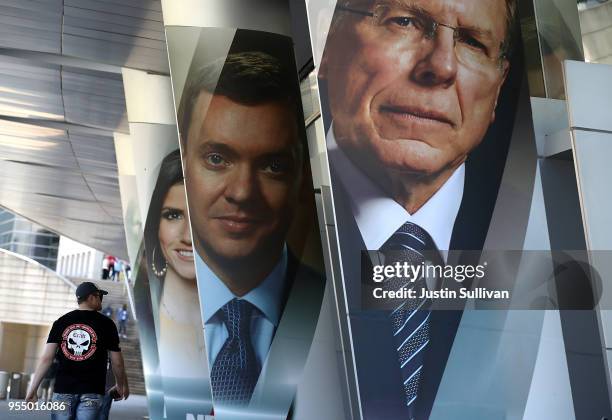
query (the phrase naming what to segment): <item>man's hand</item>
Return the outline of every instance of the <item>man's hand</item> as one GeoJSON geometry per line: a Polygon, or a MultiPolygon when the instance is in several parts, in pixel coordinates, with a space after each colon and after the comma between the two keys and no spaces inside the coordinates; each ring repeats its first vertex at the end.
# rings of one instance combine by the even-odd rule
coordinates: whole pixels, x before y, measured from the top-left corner
{"type": "Polygon", "coordinates": [[[129,395],[129,388],[124,366],[124,361],[122,355],[120,351],[115,352],[110,350],[111,365],[116,381],[116,389],[123,399],[127,399],[129,395]]]}
{"type": "Polygon", "coordinates": [[[118,384],[114,387],[122,398],[122,399],[127,400],[130,394],[129,387],[126,380],[126,383],[122,384],[118,384]]]}
{"type": "Polygon", "coordinates": [[[47,343],[44,349],[38,365],[36,369],[31,383],[30,388],[27,393],[26,402],[37,402],[38,398],[37,395],[38,389],[43,378],[50,367],[52,363],[56,353],[58,347],[58,343],[47,343]]]}
{"type": "Polygon", "coordinates": [[[32,390],[32,389],[28,391],[25,401],[34,403],[38,401],[37,390],[32,390]]]}
{"type": "Polygon", "coordinates": [[[108,394],[112,397],[114,401],[118,401],[122,399],[122,397],[119,391],[118,390],[116,385],[115,385],[108,390],[108,394]]]}

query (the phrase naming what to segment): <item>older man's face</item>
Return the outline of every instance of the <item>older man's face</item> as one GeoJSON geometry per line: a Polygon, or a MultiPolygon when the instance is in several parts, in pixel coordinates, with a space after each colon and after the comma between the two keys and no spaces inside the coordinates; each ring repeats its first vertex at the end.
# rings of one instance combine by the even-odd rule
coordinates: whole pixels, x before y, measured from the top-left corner
{"type": "Polygon", "coordinates": [[[389,0],[353,8],[376,13],[371,17],[351,11],[336,11],[336,27],[332,31],[324,54],[320,76],[328,81],[329,100],[336,140],[355,160],[383,170],[432,175],[456,166],[465,160],[467,154],[479,144],[493,118],[499,91],[505,77],[507,62],[499,57],[506,30],[506,8],[504,0],[389,0]],[[429,19],[441,23],[433,35],[419,37],[420,24],[429,19]],[[464,28],[456,32],[447,26],[464,28]]]}

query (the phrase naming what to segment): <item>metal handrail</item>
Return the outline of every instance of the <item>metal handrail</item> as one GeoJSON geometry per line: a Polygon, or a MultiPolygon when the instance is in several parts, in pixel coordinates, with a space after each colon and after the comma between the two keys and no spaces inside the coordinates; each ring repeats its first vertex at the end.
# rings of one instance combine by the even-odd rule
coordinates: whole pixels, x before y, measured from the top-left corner
{"type": "Polygon", "coordinates": [[[129,304],[131,310],[132,316],[134,321],[137,321],[137,319],[134,300],[128,277],[125,268],[122,268],[123,278],[124,284],[126,288],[128,296],[129,304]]]}

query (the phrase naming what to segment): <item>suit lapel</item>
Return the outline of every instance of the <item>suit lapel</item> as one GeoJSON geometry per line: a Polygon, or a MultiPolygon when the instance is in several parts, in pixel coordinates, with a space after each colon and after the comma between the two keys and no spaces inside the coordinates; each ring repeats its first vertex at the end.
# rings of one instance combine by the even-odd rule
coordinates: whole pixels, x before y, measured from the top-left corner
{"type": "Polygon", "coordinates": [[[288,293],[281,318],[249,406],[249,413],[266,413],[266,418],[286,419],[289,411],[308,356],[317,324],[321,307],[325,283],[324,279],[307,266],[300,264],[290,252],[286,281],[288,293]]]}
{"type": "Polygon", "coordinates": [[[430,317],[430,341],[426,352],[416,406],[415,417],[424,419],[429,418],[435,399],[454,340],[462,315],[462,311],[456,310],[432,310],[430,317]]]}
{"type": "MultiPolygon", "coordinates": [[[[398,357],[393,340],[393,335],[387,311],[361,310],[361,253],[366,247],[354,218],[346,192],[332,168],[331,172],[336,214],[336,224],[340,248],[345,292],[348,308],[339,308],[340,314],[347,314],[352,340],[352,348],[363,417],[369,419],[407,418],[408,412],[403,399],[402,382],[398,357]]],[[[342,305],[344,300],[340,299],[342,305]]]]}
{"type": "MultiPolygon", "coordinates": [[[[491,172],[490,168],[485,168],[489,163],[475,154],[466,164],[466,176],[462,201],[453,229],[450,246],[451,250],[449,257],[448,264],[470,265],[477,265],[486,239],[499,188],[499,180],[494,177],[487,178],[482,176],[484,170],[491,172]]],[[[459,326],[463,314],[463,310],[433,310],[430,317],[431,333],[429,348],[425,358],[419,394],[417,401],[416,413],[419,418],[429,418],[459,326]]],[[[460,283],[452,282],[446,285],[450,288],[457,290],[461,287],[471,287],[471,281],[460,283]]]]}

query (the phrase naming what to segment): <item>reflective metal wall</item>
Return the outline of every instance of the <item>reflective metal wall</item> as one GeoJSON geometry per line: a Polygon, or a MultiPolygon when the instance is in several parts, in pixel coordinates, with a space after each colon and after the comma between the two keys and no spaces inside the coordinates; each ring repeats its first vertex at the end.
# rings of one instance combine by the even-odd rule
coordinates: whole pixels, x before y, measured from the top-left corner
{"type": "Polygon", "coordinates": [[[584,51],[584,57],[587,62],[592,62],[606,64],[612,64],[612,4],[609,2],[586,2],[579,5],[579,11],[580,25],[582,36],[582,40],[584,51]]]}
{"type": "Polygon", "coordinates": [[[530,0],[518,2],[519,11],[526,55],[527,71],[529,77],[530,91],[531,96],[559,99],[565,98],[562,68],[564,60],[580,60],[584,58],[577,5],[572,1],[552,0],[530,0]]]}

